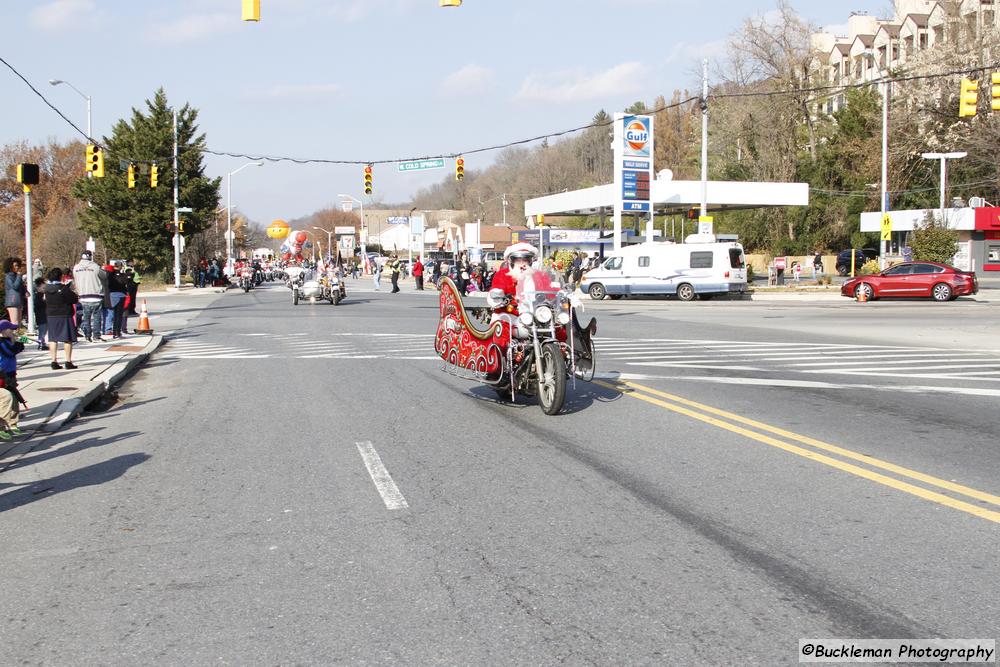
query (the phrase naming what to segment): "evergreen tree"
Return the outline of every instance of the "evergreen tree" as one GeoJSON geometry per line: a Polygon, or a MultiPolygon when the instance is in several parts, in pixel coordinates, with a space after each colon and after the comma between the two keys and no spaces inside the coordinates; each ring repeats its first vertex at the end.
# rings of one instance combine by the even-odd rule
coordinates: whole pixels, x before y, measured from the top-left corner
{"type": "MultiPolygon", "coordinates": [[[[103,241],[113,256],[135,259],[143,271],[161,269],[172,263],[173,245],[168,226],[173,219],[173,110],[169,105],[163,88],[157,90],[152,100],[146,100],[146,112],[133,108],[131,121],[120,120],[115,124],[110,138],[105,137],[102,144],[105,151],[105,178],[79,179],[74,188],[74,196],[91,203],[80,215],[82,229],[103,241]],[[137,186],[133,189],[127,188],[127,166],[130,161],[136,165],[137,186]],[[158,188],[150,187],[149,167],[154,164],[158,167],[158,188]]],[[[186,104],[177,113],[178,133],[179,206],[193,208],[193,213],[182,214],[185,235],[193,235],[205,229],[213,218],[219,202],[219,178],[212,180],[205,177],[201,150],[206,146],[204,134],[198,134],[196,110],[186,104]]]]}

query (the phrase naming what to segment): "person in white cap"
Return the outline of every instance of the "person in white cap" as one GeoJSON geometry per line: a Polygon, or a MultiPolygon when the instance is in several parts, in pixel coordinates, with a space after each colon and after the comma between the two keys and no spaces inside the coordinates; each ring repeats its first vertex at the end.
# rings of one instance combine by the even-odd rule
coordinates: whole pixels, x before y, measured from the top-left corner
{"type": "Polygon", "coordinates": [[[538,255],[537,249],[531,244],[524,242],[519,242],[508,247],[504,253],[504,264],[496,273],[491,284],[491,288],[499,288],[512,298],[516,296],[517,279],[529,269],[538,255]]]}

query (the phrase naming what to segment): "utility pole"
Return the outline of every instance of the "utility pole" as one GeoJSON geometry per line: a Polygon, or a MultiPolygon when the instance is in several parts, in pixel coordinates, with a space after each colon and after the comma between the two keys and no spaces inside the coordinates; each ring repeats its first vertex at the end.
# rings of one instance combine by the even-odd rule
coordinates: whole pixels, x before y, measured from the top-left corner
{"type": "Polygon", "coordinates": [[[180,288],[181,284],[180,244],[179,223],[179,185],[178,162],[178,128],[177,113],[174,109],[173,116],[173,135],[174,139],[173,154],[174,188],[173,192],[174,206],[174,214],[173,218],[174,228],[174,278],[175,288],[180,288]]]}
{"type": "Polygon", "coordinates": [[[502,193],[502,222],[503,226],[507,227],[507,208],[508,204],[506,196],[506,193],[502,193]]]}
{"type": "Polygon", "coordinates": [[[701,193],[700,216],[704,217],[708,215],[707,203],[708,161],[708,94],[709,90],[708,81],[708,71],[709,63],[708,59],[703,59],[703,78],[702,95],[700,103],[702,114],[701,162],[701,193]]]}

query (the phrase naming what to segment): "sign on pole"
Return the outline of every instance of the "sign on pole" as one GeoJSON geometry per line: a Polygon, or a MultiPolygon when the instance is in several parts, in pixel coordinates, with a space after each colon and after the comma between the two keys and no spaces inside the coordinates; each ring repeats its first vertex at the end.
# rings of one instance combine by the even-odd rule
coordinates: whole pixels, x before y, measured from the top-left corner
{"type": "Polygon", "coordinates": [[[444,168],[446,161],[442,158],[407,161],[397,163],[398,172],[403,172],[424,170],[444,168]]]}
{"type": "Polygon", "coordinates": [[[654,177],[653,156],[654,156],[653,117],[645,115],[630,115],[615,113],[613,146],[614,154],[615,200],[613,225],[614,225],[614,250],[621,249],[622,213],[652,215],[651,186],[654,177]]]}
{"type": "Polygon", "coordinates": [[[881,241],[891,241],[892,222],[890,216],[887,214],[883,216],[881,223],[881,241]]]}

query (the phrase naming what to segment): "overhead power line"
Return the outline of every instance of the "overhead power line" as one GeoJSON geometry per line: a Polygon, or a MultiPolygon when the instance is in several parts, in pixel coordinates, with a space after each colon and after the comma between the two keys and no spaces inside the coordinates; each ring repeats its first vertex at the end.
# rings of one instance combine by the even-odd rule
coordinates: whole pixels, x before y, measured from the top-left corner
{"type": "MultiPolygon", "coordinates": [[[[305,158],[213,150],[208,148],[195,149],[205,154],[223,157],[232,157],[257,161],[286,162],[297,164],[372,165],[441,158],[453,159],[459,156],[490,152],[556,138],[590,129],[609,126],[614,122],[612,118],[527,138],[488,146],[419,156],[379,159],[351,159],[305,158]]],[[[881,83],[897,83],[944,78],[999,69],[1000,61],[978,67],[969,67],[933,73],[902,76],[885,77],[865,82],[775,90],[712,93],[707,96],[709,100],[715,100],[760,97],[775,97],[827,92],[834,92],[867,87],[881,83]]],[[[89,143],[99,145],[98,141],[90,137],[53,104],[14,67],[0,56],[0,61],[18,77],[38,97],[89,143]]],[[[700,96],[690,96],[685,99],[638,112],[645,114],[655,114],[700,100],[700,96]]],[[[138,156],[111,155],[127,162],[144,163],[169,161],[171,156],[138,156]]]]}

